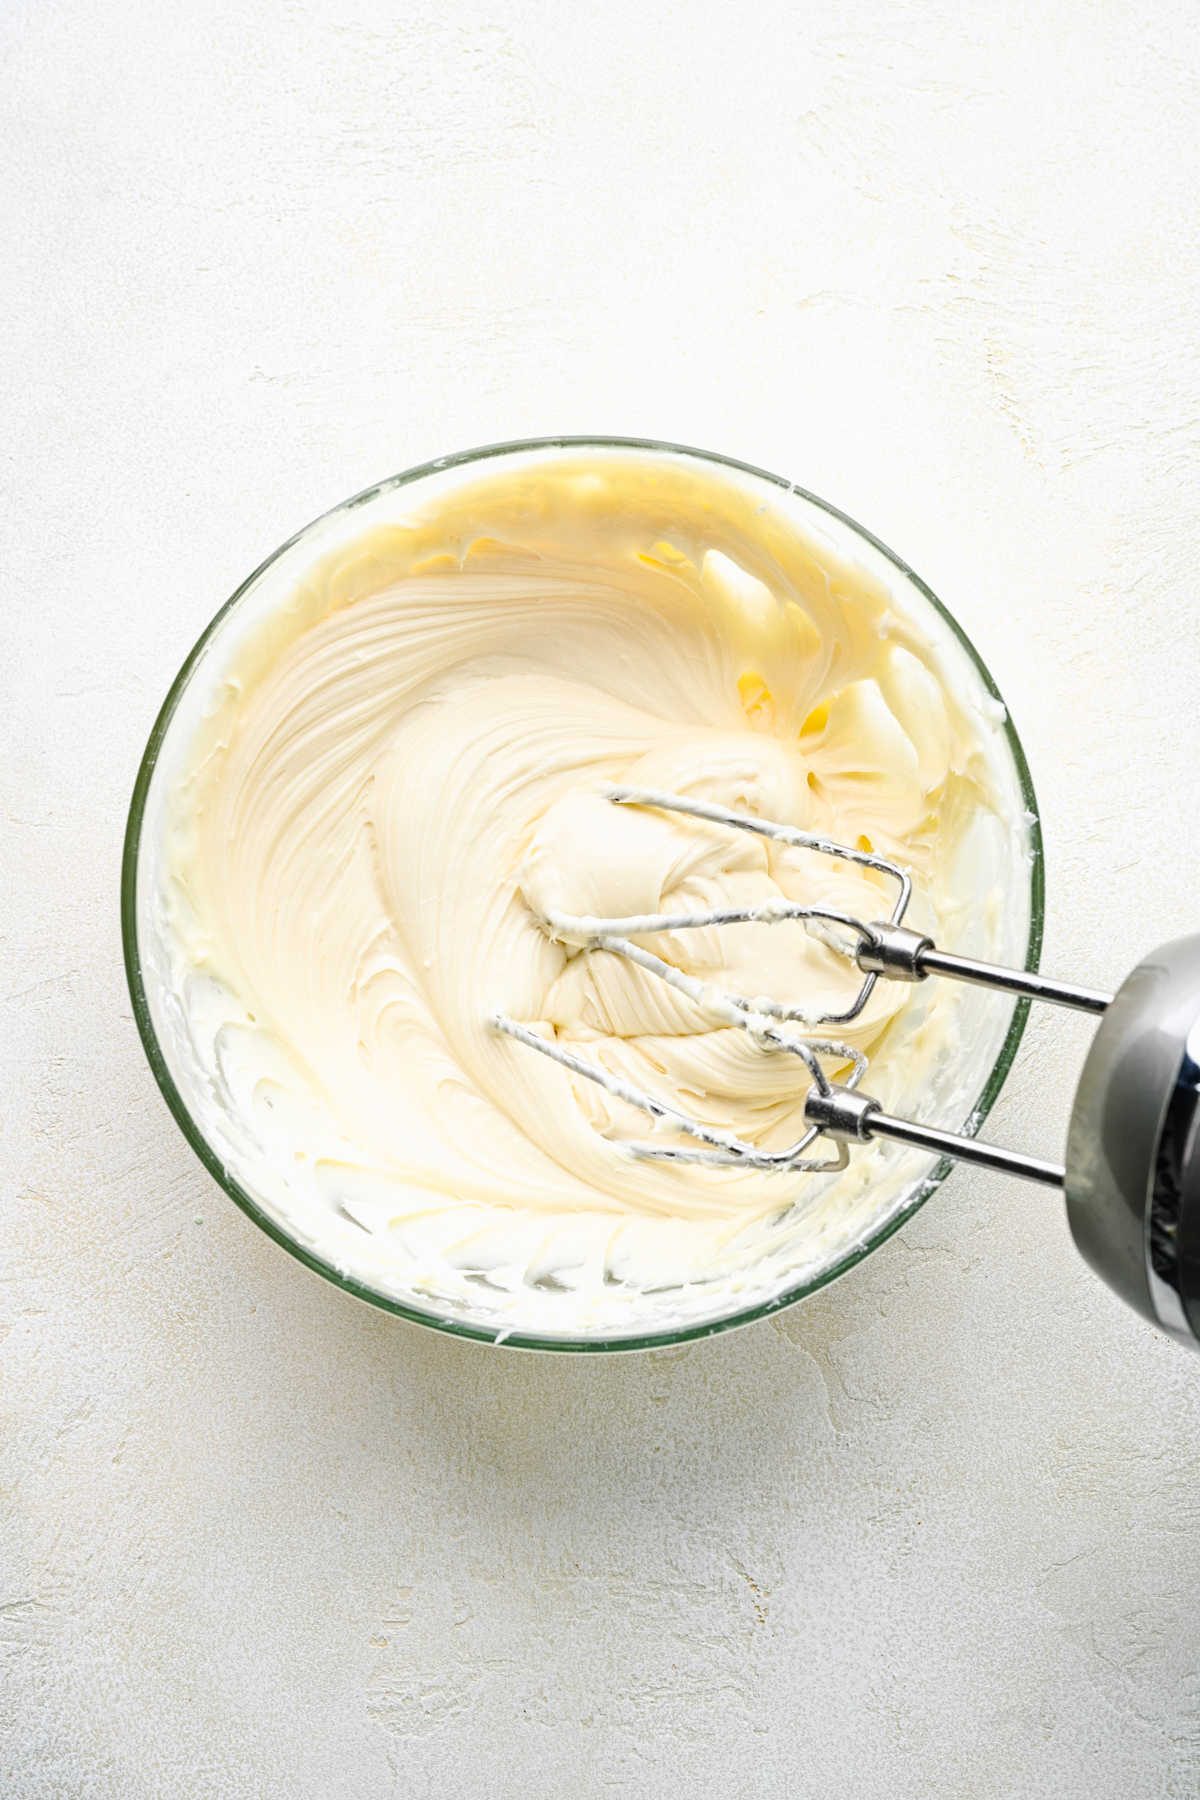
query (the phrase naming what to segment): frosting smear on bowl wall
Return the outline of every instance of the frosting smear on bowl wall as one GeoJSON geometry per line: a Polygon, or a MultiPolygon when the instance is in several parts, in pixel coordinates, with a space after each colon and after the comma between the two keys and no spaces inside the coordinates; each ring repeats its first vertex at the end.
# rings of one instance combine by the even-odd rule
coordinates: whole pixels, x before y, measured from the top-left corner
{"type": "MultiPolygon", "coordinates": [[[[360,1281],[508,1328],[605,1333],[715,1316],[777,1289],[867,1232],[929,1169],[927,1158],[871,1146],[835,1177],[639,1161],[627,1146],[647,1136],[645,1115],[492,1029],[502,1011],[712,1124],[771,1149],[799,1137],[808,1072],[623,958],[551,935],[546,919],[803,901],[876,918],[891,898],[872,871],[683,816],[609,804],[612,784],[672,791],[802,827],[903,863],[915,880],[911,920],[949,946],[1008,952],[1028,928],[1028,835],[996,705],[935,615],[918,619],[836,519],[803,518],[790,498],[697,461],[569,450],[443,479],[432,498],[394,496],[389,517],[351,516],[229,644],[164,795],[160,895],[173,1023],[198,1080],[202,1123],[270,1215],[360,1281]]],[[[976,1048],[994,1054],[1006,1020],[993,1002],[977,1047],[971,997],[948,983],[879,983],[861,1017],[836,1032],[870,1056],[870,1088],[887,1104],[966,1115],[981,1085],[976,1048]]],[[[649,947],[702,981],[826,1013],[850,1005],[862,975],[838,948],[802,926],[754,923],[646,938],[649,947]]]]}

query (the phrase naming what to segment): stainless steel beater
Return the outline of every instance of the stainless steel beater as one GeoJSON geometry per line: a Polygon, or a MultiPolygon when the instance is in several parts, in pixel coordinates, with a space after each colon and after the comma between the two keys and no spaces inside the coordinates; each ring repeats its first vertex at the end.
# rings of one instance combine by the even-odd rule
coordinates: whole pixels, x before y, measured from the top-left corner
{"type": "Polygon", "coordinates": [[[623,956],[684,994],[724,1023],[744,1029],[762,1047],[797,1055],[811,1078],[800,1139],[780,1151],[765,1151],[694,1117],[502,1013],[494,1016],[493,1027],[684,1134],[692,1144],[630,1144],[630,1153],[644,1158],[789,1171],[833,1171],[846,1166],[850,1144],[889,1140],[1063,1189],[1074,1242],[1097,1273],[1144,1316],[1182,1342],[1200,1349],[1200,934],[1166,944],[1134,969],[1114,995],[949,953],[903,923],[912,893],[910,876],[896,863],[807,832],[672,793],[616,786],[606,792],[610,802],[681,813],[871,869],[897,884],[889,916],[871,922],[831,909],[778,900],[759,907],[607,918],[551,914],[544,923],[562,941],[623,956]],[[786,1025],[837,1026],[859,1017],[880,977],[914,983],[939,975],[1102,1016],[1078,1085],[1069,1123],[1065,1166],[889,1114],[860,1086],[867,1058],[836,1038],[801,1038],[786,1025]],[[799,921],[839,949],[834,933],[848,933],[863,982],[847,1010],[815,1017],[804,1008],[724,991],[683,972],[632,939],[647,934],[753,922],[772,924],[799,921]],[[807,1154],[819,1137],[836,1146],[832,1157],[807,1154]],[[832,1080],[823,1062],[850,1068],[843,1080],[832,1080]]]}

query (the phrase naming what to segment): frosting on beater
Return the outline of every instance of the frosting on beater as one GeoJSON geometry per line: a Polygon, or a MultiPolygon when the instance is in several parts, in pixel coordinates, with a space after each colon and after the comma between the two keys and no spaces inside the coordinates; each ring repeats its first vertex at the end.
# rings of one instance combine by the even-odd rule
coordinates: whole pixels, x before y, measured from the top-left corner
{"type": "MultiPolygon", "coordinates": [[[[800,899],[875,918],[892,897],[872,872],[681,816],[607,802],[611,783],[672,790],[818,831],[904,862],[915,878],[912,922],[941,931],[964,906],[954,867],[964,831],[980,810],[999,810],[984,745],[995,724],[950,693],[930,644],[877,580],[703,467],[564,453],[556,460],[476,477],[400,524],[375,526],[324,562],[245,641],[192,744],[169,814],[169,890],[178,982],[199,1037],[207,1033],[223,1105],[247,1117],[274,1175],[273,1205],[300,1231],[346,1262],[413,1291],[458,1292],[469,1277],[503,1297],[539,1281],[564,1319],[612,1304],[613,1288],[697,1279],[754,1262],[756,1235],[794,1206],[792,1250],[813,1227],[801,1177],[635,1161],[624,1146],[648,1133],[643,1114],[489,1028],[499,1009],[708,1121],[772,1149],[800,1135],[807,1074],[798,1059],[770,1051],[623,958],[557,939],[544,924],[553,914],[617,915],[800,899]]],[[[752,924],[664,935],[651,946],[700,980],[825,1011],[847,1006],[862,977],[835,947],[797,925],[752,924]]],[[[872,1057],[869,1087],[887,1096],[890,1045],[929,1068],[954,1040],[956,995],[881,982],[862,1016],[840,1032],[872,1057]]],[[[867,1152],[843,1182],[857,1192],[879,1172],[867,1152]]],[[[839,1183],[819,1186],[823,1216],[838,1204],[839,1183]]]]}

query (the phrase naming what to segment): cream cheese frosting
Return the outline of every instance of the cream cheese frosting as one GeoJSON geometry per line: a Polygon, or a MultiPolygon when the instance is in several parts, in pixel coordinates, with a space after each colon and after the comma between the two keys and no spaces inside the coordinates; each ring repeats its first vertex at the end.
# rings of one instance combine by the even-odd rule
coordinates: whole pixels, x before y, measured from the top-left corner
{"type": "MultiPolygon", "coordinates": [[[[224,1108],[254,1140],[270,1203],[303,1237],[377,1284],[523,1316],[531,1290],[551,1324],[602,1322],[648,1288],[758,1280],[768,1246],[773,1280],[856,1208],[887,1166],[873,1148],[836,1180],[635,1160],[627,1145],[648,1135],[645,1116],[491,1028],[500,1010],[703,1119],[772,1149],[800,1135],[807,1072],[623,958],[554,935],[554,916],[637,914],[799,900],[878,918],[892,896],[875,873],[682,816],[608,802],[611,783],[674,791],[813,830],[900,861],[914,874],[913,922],[948,937],[1003,901],[963,869],[963,847],[981,816],[1013,831],[1011,796],[996,779],[996,710],[953,690],[937,647],[876,574],[704,466],[566,453],[548,461],[474,476],[399,522],[372,525],[314,565],[242,641],[196,730],[169,799],[166,879],[176,987],[224,1108]]],[[[835,946],[797,925],[749,924],[646,939],[666,960],[712,984],[826,1011],[847,1006],[862,978],[835,946]]],[[[916,1091],[959,1045],[959,996],[947,986],[880,983],[862,1016],[840,1033],[872,1059],[868,1086],[887,1100],[916,1091]]]]}

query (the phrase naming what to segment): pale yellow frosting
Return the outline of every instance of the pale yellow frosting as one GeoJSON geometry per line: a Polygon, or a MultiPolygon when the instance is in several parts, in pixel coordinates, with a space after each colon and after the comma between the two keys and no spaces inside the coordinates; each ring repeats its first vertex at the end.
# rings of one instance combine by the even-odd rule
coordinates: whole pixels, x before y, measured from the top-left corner
{"type": "MultiPolygon", "coordinates": [[[[902,861],[915,875],[914,921],[938,931],[962,914],[955,864],[971,819],[998,806],[985,741],[994,723],[949,692],[934,649],[878,580],[713,473],[636,458],[564,456],[548,464],[474,478],[402,524],[375,526],[316,566],[243,644],[196,737],[171,801],[169,874],[179,971],[214,1019],[226,1105],[253,1108],[281,1182],[275,1203],[320,1244],[323,1208],[394,1285],[444,1292],[468,1272],[510,1295],[538,1279],[581,1317],[615,1284],[709,1277],[802,1195],[805,1178],[637,1161],[626,1146],[649,1135],[647,1118],[490,1027],[499,1009],[704,1118],[770,1147],[798,1137],[807,1075],[797,1058],[769,1051],[621,957],[557,941],[544,924],[552,913],[612,915],[798,899],[878,918],[893,896],[876,874],[676,815],[611,805],[601,794],[611,782],[678,791],[825,833],[902,861]]],[[[844,956],[798,925],[753,924],[660,937],[652,946],[678,966],[734,990],[828,1010],[847,1004],[862,978],[844,956]]],[[[904,1054],[930,1068],[954,1041],[955,995],[881,983],[863,1016],[841,1033],[873,1058],[867,1086],[887,1092],[892,1020],[905,1012],[904,1054]]]]}

